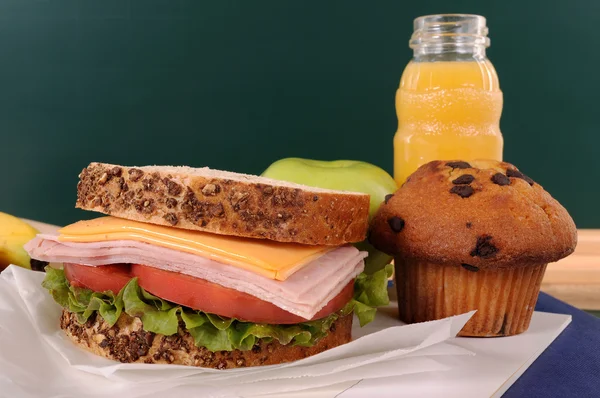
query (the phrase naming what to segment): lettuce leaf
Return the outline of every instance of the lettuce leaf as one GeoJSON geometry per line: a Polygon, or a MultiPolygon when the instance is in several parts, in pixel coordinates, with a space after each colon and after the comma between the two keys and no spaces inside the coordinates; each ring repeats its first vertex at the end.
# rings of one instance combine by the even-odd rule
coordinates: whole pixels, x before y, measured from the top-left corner
{"type": "Polygon", "coordinates": [[[327,334],[332,324],[339,318],[354,312],[363,326],[373,320],[376,312],[375,306],[386,305],[389,301],[387,294],[387,279],[391,273],[391,264],[371,275],[361,274],[356,279],[354,297],[343,309],[324,318],[291,325],[265,324],[251,323],[194,310],[161,299],[147,292],[137,284],[137,278],[131,279],[117,295],[110,291],[100,293],[70,285],[62,270],[46,267],[46,276],[42,286],[48,290],[56,302],[64,308],[77,314],[79,323],[85,323],[95,311],[112,327],[123,312],[133,317],[140,317],[144,330],[169,336],[177,333],[181,320],[197,345],[213,351],[250,350],[259,339],[275,340],[284,345],[288,344],[310,347],[327,334]]]}

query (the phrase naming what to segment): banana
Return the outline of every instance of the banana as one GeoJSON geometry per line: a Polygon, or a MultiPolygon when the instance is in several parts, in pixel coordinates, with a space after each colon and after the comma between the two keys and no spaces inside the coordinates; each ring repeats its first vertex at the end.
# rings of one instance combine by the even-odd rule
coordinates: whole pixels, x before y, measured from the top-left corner
{"type": "Polygon", "coordinates": [[[23,245],[36,236],[40,232],[25,222],[18,218],[8,214],[0,212],[0,272],[9,265],[14,264],[26,268],[31,269],[31,260],[27,252],[23,249],[23,245]]]}

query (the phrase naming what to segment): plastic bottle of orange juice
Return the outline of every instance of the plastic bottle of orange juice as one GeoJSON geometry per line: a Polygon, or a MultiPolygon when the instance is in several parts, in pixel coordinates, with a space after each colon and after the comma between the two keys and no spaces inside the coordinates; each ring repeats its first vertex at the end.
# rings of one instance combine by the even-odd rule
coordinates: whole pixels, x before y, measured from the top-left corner
{"type": "Polygon", "coordinates": [[[414,51],[414,57],[404,70],[396,96],[396,108],[398,120],[398,129],[394,139],[394,177],[399,185],[421,165],[432,160],[442,160],[459,159],[463,160],[484,159],[502,160],[503,140],[499,125],[503,102],[496,71],[486,56],[486,49],[489,45],[485,18],[475,15],[450,14],[418,17],[414,22],[414,31],[409,44],[414,51]]]}

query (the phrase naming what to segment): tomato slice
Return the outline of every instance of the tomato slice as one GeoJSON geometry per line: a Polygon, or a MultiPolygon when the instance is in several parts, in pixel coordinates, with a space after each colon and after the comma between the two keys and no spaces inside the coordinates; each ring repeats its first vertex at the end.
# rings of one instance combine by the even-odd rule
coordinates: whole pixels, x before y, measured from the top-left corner
{"type": "MultiPolygon", "coordinates": [[[[132,275],[137,276],[139,285],[149,292],[161,298],[193,309],[255,323],[280,324],[291,324],[303,322],[308,320],[284,310],[268,302],[245,293],[210,282],[206,280],[178,273],[137,264],[131,266],[132,275]]],[[[343,288],[344,289],[311,319],[319,319],[339,310],[353,297],[353,280],[343,288]]]]}
{"type": "MultiPolygon", "coordinates": [[[[187,275],[138,264],[115,264],[99,266],[89,266],[70,263],[64,263],[64,269],[66,277],[72,285],[89,288],[94,291],[102,292],[110,290],[116,293],[122,289],[132,277],[137,277],[139,285],[147,291],[165,300],[190,308],[226,317],[230,317],[249,322],[273,324],[291,324],[303,322],[308,320],[282,309],[269,302],[262,300],[251,295],[198,278],[187,275]]],[[[354,281],[351,281],[322,309],[310,320],[322,318],[340,310],[352,298],[354,281]]]]}
{"type": "Polygon", "coordinates": [[[111,291],[116,294],[125,286],[132,277],[130,264],[116,264],[97,266],[91,266],[69,263],[64,263],[64,271],[67,279],[72,285],[87,288],[97,292],[111,291]]]}

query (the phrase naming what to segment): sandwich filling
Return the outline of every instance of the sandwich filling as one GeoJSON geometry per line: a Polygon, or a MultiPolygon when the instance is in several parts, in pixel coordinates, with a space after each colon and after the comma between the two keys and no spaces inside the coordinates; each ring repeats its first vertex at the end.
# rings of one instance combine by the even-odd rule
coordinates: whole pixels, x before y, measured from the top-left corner
{"type": "Polygon", "coordinates": [[[95,316],[101,316],[110,326],[114,325],[123,313],[140,318],[145,331],[169,336],[177,334],[178,328],[184,327],[192,336],[196,345],[213,351],[250,350],[260,339],[275,340],[284,345],[312,346],[320,339],[326,336],[331,326],[337,319],[354,312],[362,325],[373,320],[376,311],[373,307],[383,305],[387,302],[387,292],[385,287],[387,280],[385,271],[368,277],[363,273],[354,284],[354,295],[342,309],[319,319],[292,324],[271,324],[246,322],[196,310],[167,301],[151,294],[139,286],[136,279],[131,279],[125,287],[116,294],[111,291],[99,292],[71,285],[62,270],[47,267],[45,280],[43,286],[50,291],[55,301],[68,311],[76,314],[79,322],[84,323],[95,316]]]}
{"type": "Polygon", "coordinates": [[[283,243],[260,239],[251,239],[193,231],[134,221],[109,216],[78,222],[65,227],[59,231],[58,240],[65,243],[72,242],[88,243],[107,242],[122,240],[141,242],[186,253],[193,254],[225,264],[231,265],[273,279],[283,281],[324,254],[336,248],[331,246],[305,245],[293,243],[283,243]]]}
{"type": "MultiPolygon", "coordinates": [[[[344,246],[320,252],[320,257],[310,253],[311,260],[300,267],[295,266],[295,271],[283,281],[272,278],[244,267],[217,261],[211,257],[149,243],[135,239],[121,239],[115,240],[99,239],[98,241],[78,242],[65,241],[62,231],[60,235],[39,235],[25,246],[31,257],[42,261],[78,264],[93,267],[100,267],[110,264],[140,264],[209,281],[223,287],[245,293],[272,304],[288,312],[309,321],[350,282],[363,271],[366,252],[361,252],[352,246],[344,246]]],[[[204,238],[204,232],[186,231],[190,238],[204,238]]],[[[288,251],[303,250],[305,245],[296,245],[286,244],[288,251]]],[[[266,248],[279,243],[267,241],[260,241],[261,245],[266,248]]],[[[213,236],[213,240],[229,241],[229,237],[213,236]]],[[[254,241],[254,239],[236,238],[241,241],[254,241]]],[[[274,256],[270,263],[275,264],[277,260],[274,256]]],[[[228,251],[238,250],[233,245],[228,251]]],[[[110,237],[110,233],[105,233],[104,238],[110,237]]],[[[125,225],[131,221],[122,220],[125,225]]],[[[95,233],[90,236],[98,236],[102,234],[95,233]]]]}
{"type": "Polygon", "coordinates": [[[157,226],[110,217],[77,223],[62,229],[58,235],[39,235],[25,246],[31,257],[43,261],[64,263],[64,271],[48,267],[44,285],[60,305],[76,315],[80,322],[87,322],[92,316],[99,315],[110,325],[114,325],[122,313],[141,318],[144,330],[169,336],[177,333],[178,327],[186,327],[198,345],[213,350],[251,349],[257,339],[276,339],[279,343],[310,346],[323,337],[337,318],[355,312],[362,326],[371,321],[375,313],[374,307],[387,304],[387,280],[391,271],[391,266],[371,275],[363,274],[365,254],[352,246],[330,247],[278,243],[264,240],[237,238],[157,226]]]}

